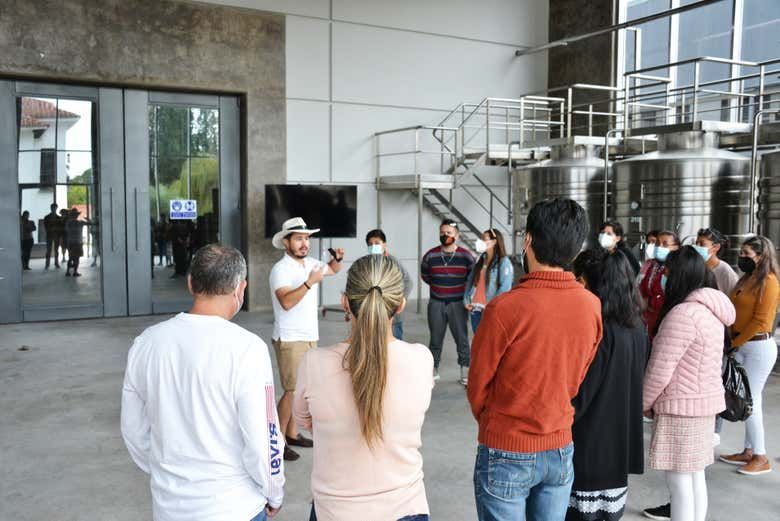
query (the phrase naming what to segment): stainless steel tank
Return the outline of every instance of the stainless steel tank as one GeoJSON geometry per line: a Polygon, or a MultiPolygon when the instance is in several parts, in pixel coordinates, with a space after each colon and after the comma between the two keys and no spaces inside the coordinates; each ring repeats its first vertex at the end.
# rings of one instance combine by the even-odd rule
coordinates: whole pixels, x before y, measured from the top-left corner
{"type": "Polygon", "coordinates": [[[780,151],[766,154],[761,157],[761,178],[759,182],[758,211],[759,227],[759,233],[768,237],[774,242],[776,248],[780,249],[780,151]]]}
{"type": "Polygon", "coordinates": [[[658,151],[616,162],[613,167],[616,197],[616,217],[626,228],[629,241],[636,242],[649,230],[676,230],[682,240],[693,238],[700,228],[715,227],[729,238],[731,246],[723,258],[734,265],[740,244],[748,232],[750,189],[749,157],[719,149],[719,134],[701,131],[685,131],[658,136],[658,151]]]}
{"type": "Polygon", "coordinates": [[[551,150],[551,159],[517,169],[513,185],[514,217],[515,235],[525,229],[526,218],[531,208],[539,201],[561,197],[573,199],[583,206],[588,215],[591,229],[590,236],[594,236],[603,219],[604,167],[604,160],[599,157],[603,147],[591,145],[574,144],[554,145],[551,150]]]}

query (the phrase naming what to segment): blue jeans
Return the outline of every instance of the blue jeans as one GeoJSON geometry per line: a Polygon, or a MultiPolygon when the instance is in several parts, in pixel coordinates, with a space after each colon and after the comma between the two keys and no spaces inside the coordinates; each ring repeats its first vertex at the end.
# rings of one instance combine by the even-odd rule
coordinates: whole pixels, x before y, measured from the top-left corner
{"type": "Polygon", "coordinates": [[[476,334],[477,329],[481,321],[483,311],[473,311],[470,313],[470,317],[472,328],[473,333],[476,334]]]}
{"type": "Polygon", "coordinates": [[[521,453],[502,451],[479,444],[474,474],[475,497],[479,521],[564,521],[566,514],[574,476],[573,465],[574,448],[572,443],[562,448],[536,453],[521,453]]]}
{"type": "Polygon", "coordinates": [[[249,521],[266,521],[267,519],[266,508],[264,507],[262,511],[259,513],[253,518],[249,521]]]}
{"type": "Polygon", "coordinates": [[[403,322],[401,321],[394,321],[392,325],[392,333],[395,338],[399,340],[403,340],[403,322]]]}
{"type": "MultiPolygon", "coordinates": [[[[420,514],[418,515],[405,516],[397,521],[429,521],[429,514],[420,514]]],[[[315,512],[314,505],[312,505],[309,521],[317,521],[316,513],[315,512]]]]}

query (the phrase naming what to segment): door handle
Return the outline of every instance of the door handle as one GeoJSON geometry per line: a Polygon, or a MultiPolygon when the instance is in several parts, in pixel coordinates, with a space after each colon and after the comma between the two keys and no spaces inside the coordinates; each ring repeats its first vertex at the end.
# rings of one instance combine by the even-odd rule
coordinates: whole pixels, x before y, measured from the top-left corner
{"type": "Polygon", "coordinates": [[[115,240],[114,229],[115,225],[114,220],[114,207],[113,188],[109,186],[109,205],[110,227],[111,247],[111,251],[115,253],[115,240]]]}
{"type": "Polygon", "coordinates": [[[135,224],[134,228],[135,234],[135,251],[138,252],[139,250],[139,234],[138,230],[139,226],[138,217],[138,190],[136,186],[134,189],[134,220],[135,224]]]}

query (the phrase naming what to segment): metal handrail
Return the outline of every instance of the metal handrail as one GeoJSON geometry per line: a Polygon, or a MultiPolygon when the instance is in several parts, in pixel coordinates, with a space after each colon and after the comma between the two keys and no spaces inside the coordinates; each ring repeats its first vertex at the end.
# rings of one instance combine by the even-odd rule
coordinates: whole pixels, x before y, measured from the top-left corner
{"type": "Polygon", "coordinates": [[[457,131],[458,129],[454,127],[437,126],[429,125],[417,125],[415,126],[403,127],[374,133],[374,136],[378,136],[393,133],[395,133],[413,130],[426,130],[433,129],[438,130],[453,131],[457,131]]]}
{"type": "Polygon", "coordinates": [[[503,207],[507,210],[509,210],[509,207],[501,201],[498,195],[480,178],[475,174],[471,177],[473,177],[479,182],[481,186],[487,190],[489,192],[491,196],[495,197],[503,207]]]}
{"type": "Polygon", "coordinates": [[[780,113],[780,109],[765,109],[757,111],[753,118],[753,136],[751,154],[750,177],[750,185],[749,224],[748,222],[749,233],[755,233],[755,220],[756,190],[758,182],[760,182],[757,161],[759,128],[761,127],[763,113],[780,113]]]}
{"type": "MultiPolygon", "coordinates": [[[[493,199],[494,195],[491,195],[490,204],[490,209],[486,208],[479,198],[476,197],[467,187],[462,185],[461,187],[466,194],[473,200],[477,203],[479,207],[483,209],[489,216],[490,227],[493,228],[493,211],[492,207],[493,199]]],[[[502,224],[498,225],[507,233],[512,233],[502,224]]]]}
{"type": "MultiPolygon", "coordinates": [[[[664,69],[699,62],[708,62],[754,67],[759,67],[768,63],[746,61],[742,60],[737,60],[708,56],[701,56],[670,63],[648,67],[626,72],[625,75],[641,73],[664,69]]],[[[775,62],[780,62],[779,60],[775,62]]]]}

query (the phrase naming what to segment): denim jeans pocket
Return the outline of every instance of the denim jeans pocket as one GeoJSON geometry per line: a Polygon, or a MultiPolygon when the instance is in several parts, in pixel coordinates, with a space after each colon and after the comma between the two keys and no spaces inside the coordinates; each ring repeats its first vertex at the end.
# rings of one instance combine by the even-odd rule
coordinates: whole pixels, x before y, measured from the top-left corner
{"type": "Polygon", "coordinates": [[[524,495],[533,482],[536,460],[536,453],[518,453],[488,449],[488,462],[487,485],[486,489],[490,494],[502,499],[515,499],[524,495]]]}
{"type": "Polygon", "coordinates": [[[566,485],[572,482],[574,477],[573,457],[574,451],[574,447],[573,443],[569,443],[568,445],[559,449],[560,463],[560,485],[566,485]]]}

